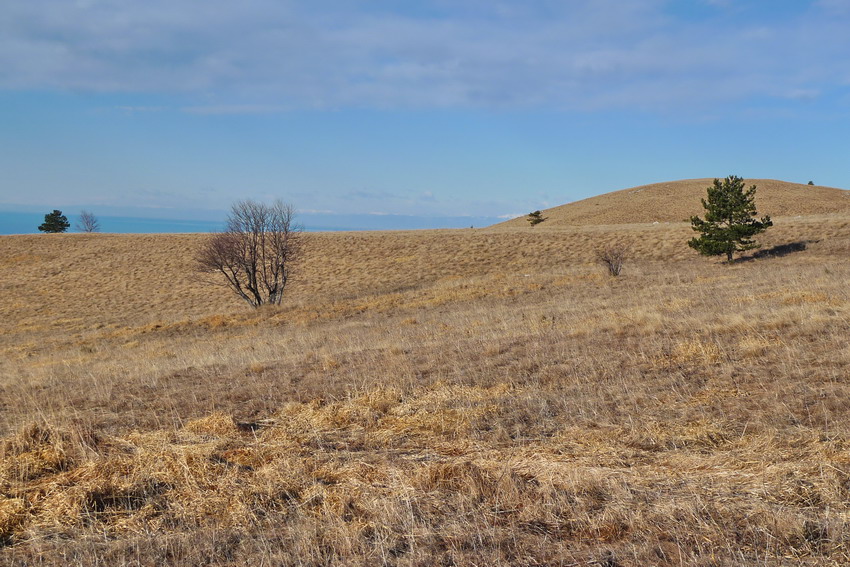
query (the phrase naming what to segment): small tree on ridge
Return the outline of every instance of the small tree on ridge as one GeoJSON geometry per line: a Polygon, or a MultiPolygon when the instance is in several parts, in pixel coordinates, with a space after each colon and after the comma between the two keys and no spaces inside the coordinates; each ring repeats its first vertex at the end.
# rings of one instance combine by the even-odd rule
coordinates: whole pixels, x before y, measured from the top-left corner
{"type": "Polygon", "coordinates": [[[47,233],[61,233],[66,232],[70,225],[66,216],[59,210],[53,210],[52,212],[45,215],[43,223],[38,228],[39,231],[47,233]]]}
{"type": "Polygon", "coordinates": [[[695,216],[691,217],[692,229],[701,234],[688,242],[689,246],[704,255],[726,255],[727,263],[733,263],[733,252],[750,250],[760,246],[750,238],[764,231],[773,224],[769,216],[765,216],[760,221],[756,219],[757,214],[754,201],[756,186],[745,189],[744,179],[732,175],[725,178],[722,182],[718,179],[714,179],[713,186],[707,188],[707,199],[702,199],[702,204],[706,211],[705,220],[695,216]]]}
{"type": "Polygon", "coordinates": [[[79,220],[75,227],[78,232],[92,233],[99,232],[100,228],[99,221],[95,215],[89,211],[85,210],[82,210],[79,216],[79,220]]]}
{"type": "Polygon", "coordinates": [[[530,225],[533,227],[547,220],[547,217],[543,217],[541,210],[537,210],[528,214],[526,218],[530,225]]]}

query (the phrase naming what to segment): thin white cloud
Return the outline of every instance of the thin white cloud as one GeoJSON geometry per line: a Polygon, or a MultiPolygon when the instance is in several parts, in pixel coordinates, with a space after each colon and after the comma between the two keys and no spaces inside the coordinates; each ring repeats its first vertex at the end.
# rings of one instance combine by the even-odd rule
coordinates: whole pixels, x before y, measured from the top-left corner
{"type": "Polygon", "coordinates": [[[148,113],[159,112],[165,109],[160,106],[131,106],[125,105],[115,107],[116,109],[126,113],[132,114],[139,113],[148,113]]]}
{"type": "Polygon", "coordinates": [[[344,197],[349,200],[378,201],[394,201],[405,200],[403,195],[387,191],[379,190],[367,190],[355,190],[347,192],[344,197]]]}
{"type": "Polygon", "coordinates": [[[794,89],[786,93],[785,96],[790,99],[797,100],[808,101],[817,99],[821,95],[821,91],[817,89],[813,89],[797,88],[799,89],[794,89]]]}
{"type": "Polygon", "coordinates": [[[846,15],[850,14],[850,0],[819,0],[815,3],[822,8],[834,14],[846,15]]]}
{"type": "Polygon", "coordinates": [[[260,104],[234,104],[232,105],[209,105],[187,106],[181,108],[181,111],[191,114],[205,115],[254,114],[276,114],[285,112],[292,108],[280,105],[260,104]]]}
{"type": "MultiPolygon", "coordinates": [[[[664,11],[670,4],[661,0],[486,2],[482,0],[433,1],[394,5],[325,0],[314,2],[266,0],[196,2],[173,0],[129,1],[6,0],[0,19],[0,89],[71,89],[110,92],[178,93],[202,101],[184,106],[187,112],[212,114],[280,112],[297,108],[380,107],[546,107],[583,109],[635,107],[653,109],[684,108],[757,96],[786,97],[787,93],[824,91],[850,77],[850,44],[846,33],[850,8],[848,0],[820,0],[801,14],[766,20],[739,16],[719,21],[684,20],[664,11]]],[[[732,3],[708,0],[719,7],[732,3]]]]}

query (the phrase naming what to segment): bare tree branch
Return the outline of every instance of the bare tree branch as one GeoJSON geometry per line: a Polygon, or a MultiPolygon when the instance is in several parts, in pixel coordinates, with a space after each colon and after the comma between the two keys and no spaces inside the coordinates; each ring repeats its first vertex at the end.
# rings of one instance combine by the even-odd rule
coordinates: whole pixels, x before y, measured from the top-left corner
{"type": "Polygon", "coordinates": [[[615,243],[604,247],[597,252],[597,257],[598,261],[605,265],[608,271],[611,276],[619,276],[622,270],[623,265],[628,254],[628,248],[623,244],[615,243]]]}
{"type": "Polygon", "coordinates": [[[198,270],[204,273],[221,274],[226,285],[245,301],[254,307],[266,304],[280,305],[284,290],[291,277],[293,268],[300,256],[302,228],[294,220],[295,215],[293,206],[277,200],[271,205],[246,200],[235,203],[231,208],[224,232],[213,235],[201,248],[196,258],[198,270]]]}
{"type": "Polygon", "coordinates": [[[99,221],[95,215],[89,211],[85,210],[82,210],[79,216],[79,220],[75,227],[77,231],[82,232],[91,233],[100,232],[100,226],[99,221]]]}

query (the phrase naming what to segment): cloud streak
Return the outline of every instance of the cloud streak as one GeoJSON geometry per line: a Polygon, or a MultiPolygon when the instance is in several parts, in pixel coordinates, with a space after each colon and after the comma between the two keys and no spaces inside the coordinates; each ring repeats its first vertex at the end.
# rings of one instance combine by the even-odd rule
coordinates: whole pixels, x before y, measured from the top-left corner
{"type": "Polygon", "coordinates": [[[751,15],[737,3],[705,2],[707,16],[693,20],[670,12],[661,0],[532,1],[525,3],[471,0],[421,2],[414,9],[390,2],[364,4],[329,0],[313,2],[254,0],[237,3],[221,0],[196,1],[60,0],[8,0],[0,17],[0,89],[70,89],[101,92],[176,94],[190,98],[187,111],[199,113],[279,112],[285,109],[359,107],[382,108],[518,108],[675,110],[762,96],[792,99],[811,97],[850,82],[850,44],[846,32],[850,17],[847,1],[821,0],[798,12],[764,21],[751,15]]]}

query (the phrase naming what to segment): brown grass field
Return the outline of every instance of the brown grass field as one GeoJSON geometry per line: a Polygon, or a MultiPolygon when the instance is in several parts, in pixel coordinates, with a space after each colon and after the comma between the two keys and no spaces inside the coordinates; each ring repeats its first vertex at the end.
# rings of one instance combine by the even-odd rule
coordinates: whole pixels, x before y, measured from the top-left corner
{"type": "Polygon", "coordinates": [[[0,237],[0,565],[305,565],[814,566],[850,563],[850,213],[778,217],[761,239],[767,252],[730,266],[698,256],[684,244],[692,233],[685,223],[517,227],[439,231],[307,234],[308,253],[282,307],[251,310],[222,288],[198,280],[191,264],[203,235],[44,235],[0,237]],[[622,276],[611,278],[595,260],[597,248],[617,241],[631,249],[622,276]]]}

